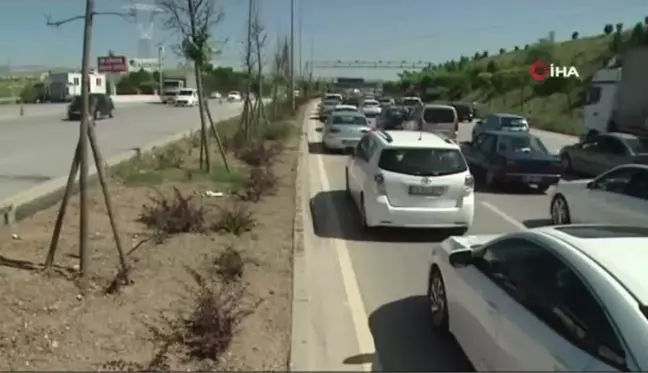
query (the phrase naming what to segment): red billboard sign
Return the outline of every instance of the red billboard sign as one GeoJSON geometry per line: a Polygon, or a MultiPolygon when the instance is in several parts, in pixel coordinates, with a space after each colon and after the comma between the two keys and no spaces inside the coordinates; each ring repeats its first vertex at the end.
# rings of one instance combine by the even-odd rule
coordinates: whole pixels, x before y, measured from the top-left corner
{"type": "Polygon", "coordinates": [[[98,57],[97,69],[99,73],[122,73],[127,72],[128,68],[127,63],[127,58],[124,56],[105,56],[101,57],[98,57]]]}

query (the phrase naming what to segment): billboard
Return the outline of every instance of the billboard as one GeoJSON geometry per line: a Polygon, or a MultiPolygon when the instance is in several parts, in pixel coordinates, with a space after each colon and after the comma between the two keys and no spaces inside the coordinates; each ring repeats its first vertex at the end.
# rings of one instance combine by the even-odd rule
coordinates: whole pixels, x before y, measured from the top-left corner
{"type": "Polygon", "coordinates": [[[123,73],[128,71],[127,60],[125,56],[103,56],[98,58],[97,69],[99,73],[123,73]]]}
{"type": "Polygon", "coordinates": [[[130,58],[128,61],[128,72],[135,72],[143,70],[150,72],[159,71],[160,62],[157,58],[130,58]]]}

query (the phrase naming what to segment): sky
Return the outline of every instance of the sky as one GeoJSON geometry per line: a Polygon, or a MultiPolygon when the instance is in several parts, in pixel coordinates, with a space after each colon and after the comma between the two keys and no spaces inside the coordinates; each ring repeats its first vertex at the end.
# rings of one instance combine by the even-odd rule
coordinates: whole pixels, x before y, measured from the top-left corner
{"type": "MultiPolygon", "coordinates": [[[[464,55],[471,56],[476,51],[488,50],[495,54],[502,47],[507,49],[532,43],[554,31],[556,40],[569,39],[575,30],[582,36],[600,34],[605,24],[622,22],[628,29],[648,15],[648,1],[640,0],[501,0],[295,0],[295,26],[296,64],[300,54],[303,64],[312,59],[316,61],[398,61],[402,60],[438,63],[464,55]]],[[[0,65],[42,65],[50,67],[80,67],[83,24],[79,21],[54,28],[46,26],[46,15],[55,20],[83,14],[85,0],[2,0],[0,15],[0,65]]],[[[224,19],[212,30],[216,40],[227,41],[216,60],[219,65],[238,67],[242,64],[242,43],[244,39],[247,10],[247,0],[213,0],[224,10],[224,19]]],[[[136,23],[113,16],[96,17],[92,40],[93,60],[110,50],[132,57],[136,55],[140,31],[136,23]]],[[[268,38],[267,54],[269,60],[276,38],[290,33],[290,0],[256,0],[260,4],[263,22],[268,38]]],[[[400,69],[335,69],[315,68],[315,75],[329,77],[341,76],[388,79],[395,77],[400,69]]],[[[97,11],[119,11],[130,4],[132,0],[95,0],[97,11]]],[[[156,43],[170,45],[176,42],[177,36],[156,24],[153,34],[156,43]]],[[[165,56],[165,65],[175,67],[180,60],[169,51],[165,56]]],[[[147,3],[155,0],[140,0],[147,3]]]]}

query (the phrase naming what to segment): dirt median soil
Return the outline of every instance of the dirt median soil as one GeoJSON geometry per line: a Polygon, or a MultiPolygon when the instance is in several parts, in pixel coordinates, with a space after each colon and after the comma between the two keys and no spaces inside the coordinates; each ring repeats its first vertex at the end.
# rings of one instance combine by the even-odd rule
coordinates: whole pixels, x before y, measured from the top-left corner
{"type": "Polygon", "coordinates": [[[265,196],[258,202],[242,202],[227,192],[239,188],[250,168],[230,155],[235,171],[231,174],[225,174],[214,150],[215,171],[207,178],[193,171],[197,166],[198,150],[194,139],[183,140],[179,146],[187,152],[182,167],[159,176],[139,170],[139,180],[130,180],[117,169],[108,183],[126,251],[138,246],[128,257],[132,283],[111,296],[103,293],[118,272],[118,261],[112,234],[99,187],[90,191],[90,267],[92,291],[83,297],[74,281],[78,273],[78,197],[72,198],[64,224],[53,272],[47,276],[41,271],[50,241],[58,206],[44,210],[12,227],[0,230],[0,320],[0,370],[45,370],[49,371],[108,370],[150,371],[155,370],[260,370],[283,371],[287,369],[290,341],[292,270],[292,230],[294,214],[295,171],[300,133],[298,128],[284,143],[283,149],[272,167],[278,181],[274,193],[265,196]],[[194,274],[200,273],[215,287],[222,290],[226,285],[216,280],[217,258],[229,248],[240,254],[244,265],[238,288],[243,294],[235,307],[242,315],[226,351],[215,356],[199,356],[192,352],[187,323],[206,308],[200,304],[204,292],[194,274]],[[238,236],[208,229],[198,233],[183,233],[161,238],[137,220],[143,212],[142,206],[160,193],[171,197],[174,187],[185,196],[194,195],[193,201],[204,205],[206,221],[212,222],[222,218],[223,209],[245,205],[255,223],[238,236]],[[224,197],[206,196],[204,191],[226,191],[224,197]],[[185,324],[183,338],[166,338],[181,333],[173,328],[185,324]]]}

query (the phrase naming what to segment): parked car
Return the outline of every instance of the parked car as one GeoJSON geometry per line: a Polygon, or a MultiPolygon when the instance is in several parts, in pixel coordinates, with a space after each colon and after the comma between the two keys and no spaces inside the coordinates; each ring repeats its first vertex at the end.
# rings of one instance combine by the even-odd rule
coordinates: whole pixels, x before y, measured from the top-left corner
{"type": "MultiPolygon", "coordinates": [[[[90,100],[90,111],[96,121],[106,116],[110,118],[114,117],[114,104],[110,96],[106,94],[90,94],[89,98],[90,100]]],[[[81,120],[83,104],[82,96],[75,96],[72,101],[68,106],[67,113],[67,120],[81,120]]]]}

